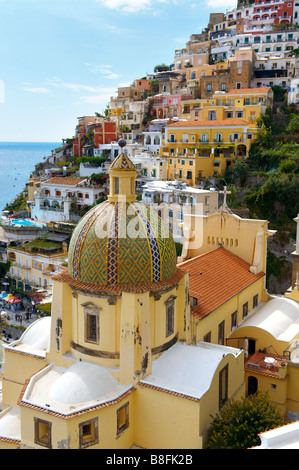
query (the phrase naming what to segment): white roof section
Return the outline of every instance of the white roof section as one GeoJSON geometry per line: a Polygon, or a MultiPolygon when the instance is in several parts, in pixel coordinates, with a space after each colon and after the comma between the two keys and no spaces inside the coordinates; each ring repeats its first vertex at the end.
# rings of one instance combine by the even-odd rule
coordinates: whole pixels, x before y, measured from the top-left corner
{"type": "Polygon", "coordinates": [[[186,343],[178,342],[161,355],[160,357],[152,362],[152,374],[139,382],[150,385],[199,399],[209,390],[212,381],[215,373],[219,365],[225,356],[231,354],[237,357],[243,352],[239,349],[203,342],[199,342],[195,345],[186,345],[186,343]]]}
{"type": "Polygon", "coordinates": [[[49,351],[50,345],[51,318],[52,317],[47,316],[37,320],[28,327],[22,335],[19,340],[13,342],[8,345],[4,345],[5,349],[16,350],[39,356],[45,357],[47,351],[49,351]]]}
{"type": "Polygon", "coordinates": [[[0,438],[5,439],[17,440],[21,440],[21,429],[20,408],[9,407],[0,413],[0,438]]]}
{"type": "Polygon", "coordinates": [[[178,183],[175,181],[168,180],[170,181],[155,180],[157,181],[150,181],[141,187],[148,192],[150,191],[171,192],[171,193],[175,191],[179,192],[183,192],[195,194],[210,194],[211,192],[209,189],[205,190],[189,186],[185,183],[178,183]]]}
{"type": "Polygon", "coordinates": [[[133,387],[120,385],[106,369],[100,366],[82,361],[81,361],[65,369],[51,364],[31,378],[22,400],[24,402],[45,409],[65,415],[71,414],[109,402],[118,398],[133,387]]]}
{"type": "Polygon", "coordinates": [[[259,434],[261,441],[261,445],[253,448],[254,449],[299,449],[299,421],[285,425],[278,428],[259,434]]]}
{"type": "Polygon", "coordinates": [[[264,330],[271,334],[276,339],[281,341],[290,342],[299,332],[299,303],[285,297],[276,297],[261,305],[257,309],[254,314],[244,320],[237,329],[250,326],[256,327],[264,330]]]}

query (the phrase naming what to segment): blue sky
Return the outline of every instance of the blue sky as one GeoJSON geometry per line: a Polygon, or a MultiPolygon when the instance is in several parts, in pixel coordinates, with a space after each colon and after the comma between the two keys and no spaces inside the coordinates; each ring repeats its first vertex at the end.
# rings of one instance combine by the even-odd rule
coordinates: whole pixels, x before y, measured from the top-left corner
{"type": "Polygon", "coordinates": [[[78,117],[103,111],[118,87],[153,72],[154,66],[163,62],[169,65],[173,59],[175,50],[184,47],[191,34],[201,32],[207,25],[210,13],[229,9],[236,6],[236,0],[203,0],[199,2],[192,0],[0,0],[0,141],[39,141],[60,142],[64,138],[73,136],[78,117]]]}

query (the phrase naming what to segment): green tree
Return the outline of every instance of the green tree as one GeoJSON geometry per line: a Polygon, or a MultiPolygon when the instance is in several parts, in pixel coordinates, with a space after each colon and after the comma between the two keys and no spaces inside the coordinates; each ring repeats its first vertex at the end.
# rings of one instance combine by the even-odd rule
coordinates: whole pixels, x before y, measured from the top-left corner
{"type": "Polygon", "coordinates": [[[171,68],[164,63],[163,63],[159,65],[157,65],[154,67],[154,71],[155,73],[158,72],[167,71],[171,68]]]}
{"type": "Polygon", "coordinates": [[[260,445],[259,433],[284,425],[285,421],[274,405],[270,403],[268,392],[264,393],[259,393],[250,396],[239,401],[232,400],[227,402],[220,411],[212,420],[208,441],[207,448],[212,449],[246,449],[260,445]]]}
{"type": "Polygon", "coordinates": [[[239,178],[240,182],[240,184],[242,187],[245,183],[247,179],[249,171],[249,167],[247,163],[241,160],[236,160],[234,166],[233,170],[235,179],[236,178],[239,178]]]}
{"type": "Polygon", "coordinates": [[[292,135],[299,133],[299,116],[294,113],[291,113],[289,122],[285,129],[285,133],[288,134],[294,134],[292,135]]]}

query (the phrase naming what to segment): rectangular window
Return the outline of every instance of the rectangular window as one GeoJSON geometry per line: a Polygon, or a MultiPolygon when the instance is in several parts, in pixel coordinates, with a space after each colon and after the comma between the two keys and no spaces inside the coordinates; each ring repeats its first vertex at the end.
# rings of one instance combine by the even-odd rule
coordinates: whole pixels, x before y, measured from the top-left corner
{"type": "Polygon", "coordinates": [[[221,409],[227,400],[228,398],[228,363],[219,373],[219,409],[221,409]]]}
{"type": "Polygon", "coordinates": [[[98,418],[96,418],[79,424],[79,447],[80,449],[85,448],[98,443],[99,442],[98,429],[98,418]]]}
{"type": "Polygon", "coordinates": [[[207,84],[207,92],[211,92],[211,84],[207,84]]]}
{"type": "Polygon", "coordinates": [[[253,298],[253,308],[257,307],[258,303],[258,294],[256,294],[253,298]]]}
{"type": "Polygon", "coordinates": [[[174,333],[174,315],[175,311],[174,300],[168,300],[166,303],[166,337],[167,337],[174,333]]]}
{"type": "Polygon", "coordinates": [[[39,445],[44,446],[42,447],[52,448],[51,430],[52,424],[51,422],[45,421],[34,417],[35,435],[34,442],[39,445]]]}
{"type": "Polygon", "coordinates": [[[231,329],[232,329],[237,326],[237,311],[236,311],[232,313],[231,318],[231,329]]]}
{"type": "Polygon", "coordinates": [[[208,333],[204,336],[204,337],[203,341],[206,342],[211,343],[211,332],[210,332],[208,333]]]}
{"type": "Polygon", "coordinates": [[[243,318],[245,318],[248,314],[248,303],[247,301],[244,305],[243,303],[243,318]]]}
{"type": "Polygon", "coordinates": [[[99,343],[99,316],[98,312],[94,309],[85,309],[85,340],[86,342],[99,343]]]}
{"type": "Polygon", "coordinates": [[[218,326],[218,344],[224,345],[224,333],[225,321],[222,321],[218,326]]]}
{"type": "Polygon", "coordinates": [[[114,181],[114,192],[115,194],[119,194],[119,179],[117,176],[114,181]]]}
{"type": "Polygon", "coordinates": [[[129,427],[129,403],[127,403],[117,410],[117,436],[119,436],[123,431],[129,427]]]}

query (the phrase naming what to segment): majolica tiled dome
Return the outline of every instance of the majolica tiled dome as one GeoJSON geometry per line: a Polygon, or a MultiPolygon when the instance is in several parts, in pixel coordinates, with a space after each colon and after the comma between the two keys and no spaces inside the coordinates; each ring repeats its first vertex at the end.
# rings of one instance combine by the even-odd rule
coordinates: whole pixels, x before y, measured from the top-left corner
{"type": "Polygon", "coordinates": [[[83,282],[102,285],[125,284],[136,285],[162,281],[172,277],[176,271],[176,251],[174,242],[165,224],[154,211],[140,203],[119,203],[103,202],[90,211],[81,220],[75,230],[72,237],[69,250],[69,274],[74,278],[83,282]]]}
{"type": "MultiPolygon", "coordinates": [[[[176,272],[176,248],[172,237],[166,225],[154,211],[139,202],[112,202],[108,200],[91,209],[80,221],[75,229],[70,243],[68,267],[70,276],[79,281],[103,286],[118,285],[141,285],[163,281],[172,277],[176,272]]],[[[115,169],[129,169],[128,165],[135,169],[134,165],[127,157],[120,155],[114,165],[115,169]]]]}

